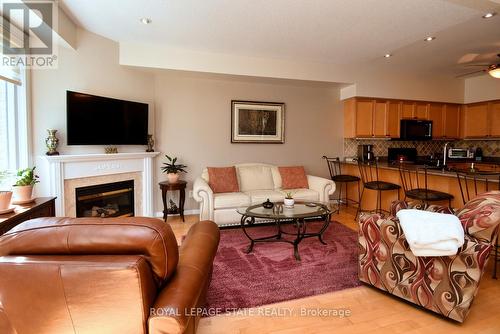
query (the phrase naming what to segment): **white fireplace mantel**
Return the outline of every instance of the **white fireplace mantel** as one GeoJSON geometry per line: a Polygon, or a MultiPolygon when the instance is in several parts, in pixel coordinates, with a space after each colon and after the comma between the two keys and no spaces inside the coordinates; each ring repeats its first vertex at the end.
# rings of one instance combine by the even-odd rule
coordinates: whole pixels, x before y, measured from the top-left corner
{"type": "Polygon", "coordinates": [[[142,216],[154,216],[153,185],[153,160],[160,152],[139,152],[137,153],[97,154],[45,156],[44,158],[47,163],[49,179],[49,191],[51,196],[57,197],[56,202],[56,216],[66,216],[64,201],[65,195],[65,180],[126,173],[134,173],[138,172],[142,173],[142,211],[135,214],[142,216]]]}

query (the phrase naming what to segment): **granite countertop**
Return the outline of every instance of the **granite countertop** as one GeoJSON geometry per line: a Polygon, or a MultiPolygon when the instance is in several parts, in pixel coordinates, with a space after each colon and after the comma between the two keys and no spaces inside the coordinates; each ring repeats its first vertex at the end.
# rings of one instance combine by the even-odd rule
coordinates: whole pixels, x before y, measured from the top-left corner
{"type": "MultiPolygon", "coordinates": [[[[455,171],[448,170],[441,167],[428,167],[427,172],[429,175],[433,175],[451,177],[458,177],[455,171]]],[[[399,171],[399,167],[397,162],[388,162],[386,157],[381,157],[378,161],[378,167],[384,169],[399,171]]],[[[476,164],[476,166],[482,163],[495,164],[499,164],[499,161],[480,161],[482,162],[474,161],[469,161],[465,159],[461,161],[457,160],[452,161],[455,162],[461,162],[472,163],[472,162],[476,164]]],[[[343,161],[344,164],[357,165],[357,161],[343,161]]],[[[408,164],[408,166],[413,166],[416,168],[423,168],[425,165],[413,164],[408,164]]]]}

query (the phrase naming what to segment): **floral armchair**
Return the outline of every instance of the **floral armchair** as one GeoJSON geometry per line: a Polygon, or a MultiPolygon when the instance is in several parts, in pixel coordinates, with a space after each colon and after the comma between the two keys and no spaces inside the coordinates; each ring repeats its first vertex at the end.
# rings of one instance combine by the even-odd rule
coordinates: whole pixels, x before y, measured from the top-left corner
{"type": "MultiPolygon", "coordinates": [[[[391,216],[385,218],[378,214],[370,214],[362,215],[359,220],[359,277],[361,281],[430,310],[460,322],[464,321],[470,309],[491,251],[498,234],[500,223],[500,191],[491,191],[476,197],[455,213],[460,220],[465,230],[465,243],[454,256],[438,257],[417,257],[413,255],[406,240],[402,229],[395,215],[398,210],[406,208],[416,208],[416,206],[402,201],[394,202],[391,209],[391,216]]],[[[426,210],[445,213],[451,213],[449,209],[441,206],[431,205],[426,210]]]]}

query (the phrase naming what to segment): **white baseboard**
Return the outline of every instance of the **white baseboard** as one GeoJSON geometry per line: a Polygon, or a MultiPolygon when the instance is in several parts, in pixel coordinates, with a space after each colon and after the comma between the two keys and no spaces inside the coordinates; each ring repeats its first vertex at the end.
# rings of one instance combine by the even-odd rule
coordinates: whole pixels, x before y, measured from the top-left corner
{"type": "MultiPolygon", "coordinates": [[[[194,209],[190,210],[184,210],[184,215],[199,215],[200,211],[199,209],[194,209]]],[[[159,217],[159,218],[163,217],[163,212],[156,212],[155,215],[155,217],[159,217]]],[[[169,214],[169,216],[179,216],[179,214],[169,214]]]]}

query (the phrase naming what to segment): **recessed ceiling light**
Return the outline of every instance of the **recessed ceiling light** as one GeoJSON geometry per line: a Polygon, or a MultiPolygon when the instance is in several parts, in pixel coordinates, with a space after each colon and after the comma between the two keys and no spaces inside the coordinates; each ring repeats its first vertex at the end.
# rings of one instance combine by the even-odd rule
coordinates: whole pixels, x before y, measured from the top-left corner
{"type": "Polygon", "coordinates": [[[436,39],[437,38],[433,36],[429,36],[425,38],[425,41],[432,41],[436,39]]]}
{"type": "Polygon", "coordinates": [[[496,15],[497,14],[493,12],[489,12],[485,14],[482,16],[482,18],[487,19],[492,17],[496,15]]]}
{"type": "Polygon", "coordinates": [[[393,55],[388,53],[384,55],[385,58],[389,58],[393,55]]]}
{"type": "Polygon", "coordinates": [[[152,20],[151,19],[146,17],[142,17],[141,19],[140,17],[140,21],[141,23],[146,25],[152,23],[152,20]]]}

